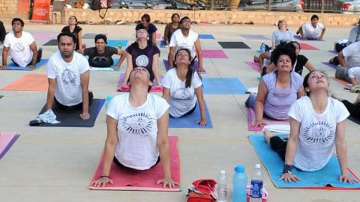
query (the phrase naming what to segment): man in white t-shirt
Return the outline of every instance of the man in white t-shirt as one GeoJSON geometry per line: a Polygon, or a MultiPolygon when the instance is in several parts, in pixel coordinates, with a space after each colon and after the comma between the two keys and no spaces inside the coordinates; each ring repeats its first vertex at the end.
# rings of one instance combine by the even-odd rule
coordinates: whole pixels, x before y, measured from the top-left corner
{"type": "Polygon", "coordinates": [[[174,67],[175,54],[178,49],[185,48],[189,49],[191,52],[192,59],[193,58],[197,57],[198,61],[194,64],[197,69],[197,64],[198,66],[198,71],[201,72],[205,72],[204,66],[204,62],[203,57],[201,51],[201,46],[198,33],[195,32],[191,30],[191,21],[189,17],[185,16],[180,21],[180,29],[177,30],[172,34],[169,46],[170,47],[169,52],[168,59],[170,66],[174,67]]]}
{"type": "Polygon", "coordinates": [[[2,66],[0,63],[0,68],[5,69],[8,64],[8,60],[9,54],[14,64],[21,67],[25,67],[29,66],[30,68],[34,69],[36,64],[41,60],[42,50],[37,48],[36,42],[30,33],[23,31],[24,23],[22,19],[18,18],[14,18],[12,21],[12,32],[9,32],[5,37],[4,44],[4,48],[2,54],[2,66]]]}
{"type": "Polygon", "coordinates": [[[337,67],[336,70],[335,77],[339,79],[349,81],[347,82],[352,82],[352,80],[349,76],[349,72],[348,71],[354,67],[360,67],[360,42],[355,42],[346,47],[341,51],[339,52],[338,57],[339,63],[342,67],[337,67]]]}
{"type": "Polygon", "coordinates": [[[113,162],[120,167],[124,167],[130,170],[144,172],[153,168],[161,161],[163,169],[163,179],[154,179],[166,187],[172,188],[177,184],[172,180],[170,149],[168,134],[168,125],[169,117],[168,112],[169,106],[166,100],[157,95],[148,92],[151,86],[150,75],[149,71],[145,68],[141,67],[135,67],[130,74],[130,93],[121,94],[113,98],[108,106],[107,115],[107,135],[104,152],[102,173],[100,177],[92,182],[92,186],[105,186],[113,183],[111,177],[111,169],[116,169],[116,166],[112,166],[113,162]]]}
{"type": "Polygon", "coordinates": [[[311,19],[311,23],[306,23],[301,26],[298,30],[296,34],[299,34],[302,38],[310,40],[323,40],[323,38],[326,28],[325,30],[325,26],[321,23],[319,23],[319,17],[316,15],[312,15],[311,19]]]}
{"type": "Polygon", "coordinates": [[[48,67],[48,75],[49,85],[47,99],[47,111],[51,110],[54,106],[60,109],[69,110],[82,109],[80,116],[83,120],[90,119],[89,108],[93,95],[88,89],[90,76],[89,65],[87,59],[83,56],[75,51],[76,43],[76,36],[70,33],[60,33],[57,38],[59,51],[58,51],[51,56],[47,65],[48,67]]]}

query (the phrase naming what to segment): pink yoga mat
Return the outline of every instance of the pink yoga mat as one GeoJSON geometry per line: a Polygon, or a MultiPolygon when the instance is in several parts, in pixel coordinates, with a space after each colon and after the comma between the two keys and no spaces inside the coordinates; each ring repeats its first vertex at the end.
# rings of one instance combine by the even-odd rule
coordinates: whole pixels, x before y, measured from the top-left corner
{"type": "Polygon", "coordinates": [[[225,54],[223,50],[202,50],[202,54],[204,58],[209,58],[222,59],[226,59],[228,58],[226,54],[225,54]]]}
{"type": "MultiPolygon", "coordinates": [[[[172,189],[167,188],[163,188],[162,185],[156,184],[159,179],[163,179],[163,170],[161,162],[157,166],[147,171],[131,171],[121,168],[117,165],[113,163],[111,167],[111,177],[114,183],[105,187],[94,187],[90,185],[88,189],[97,190],[107,190],[140,191],[146,191],[169,192],[175,192],[180,191],[180,186],[172,189]]],[[[180,185],[180,158],[177,145],[178,140],[176,136],[169,136],[170,147],[171,153],[171,163],[172,179],[180,185]]],[[[94,176],[93,176],[92,180],[97,179],[101,176],[102,172],[102,164],[103,160],[101,160],[99,165],[94,176]]]]}
{"type": "Polygon", "coordinates": [[[260,67],[259,63],[253,62],[254,61],[250,61],[246,62],[247,65],[254,70],[258,72],[260,72],[260,67]]]}
{"type": "Polygon", "coordinates": [[[301,49],[304,50],[319,50],[319,49],[309,44],[301,42],[300,45],[301,49]]]}
{"type": "MultiPolygon", "coordinates": [[[[263,127],[259,127],[255,126],[256,119],[255,116],[255,111],[253,109],[249,108],[247,108],[248,122],[248,130],[251,131],[260,131],[264,128],[263,127]]],[[[287,125],[289,124],[288,121],[284,121],[272,120],[264,117],[265,124],[268,125],[287,125]]]]}
{"type": "MultiPolygon", "coordinates": [[[[117,91],[122,92],[129,92],[130,90],[130,86],[126,85],[126,87],[123,87],[121,86],[124,81],[125,77],[125,74],[121,74],[117,85],[117,91]]],[[[163,87],[161,86],[154,86],[151,88],[151,92],[154,92],[159,93],[163,92],[163,87]]]]}
{"type": "Polygon", "coordinates": [[[0,159],[8,152],[12,145],[13,145],[20,135],[19,135],[15,133],[0,133],[0,159]]]}

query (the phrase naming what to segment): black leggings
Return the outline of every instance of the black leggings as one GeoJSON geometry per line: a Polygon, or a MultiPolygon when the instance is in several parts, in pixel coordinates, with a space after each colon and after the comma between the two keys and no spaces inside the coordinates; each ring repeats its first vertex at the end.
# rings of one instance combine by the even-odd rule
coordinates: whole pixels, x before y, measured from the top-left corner
{"type": "MultiPolygon", "coordinates": [[[[82,102],[76,105],[72,106],[68,106],[62,105],[55,97],[54,99],[54,105],[55,103],[54,107],[57,109],[67,111],[73,111],[82,110],[82,106],[83,104],[82,102]]],[[[93,93],[91,92],[89,92],[89,107],[92,104],[93,100],[93,93]]]]}
{"type": "Polygon", "coordinates": [[[342,101],[345,106],[350,113],[352,117],[359,119],[360,119],[360,103],[358,103],[354,104],[346,100],[344,100],[342,101]]]}
{"type": "Polygon", "coordinates": [[[286,141],[282,139],[278,136],[274,136],[270,138],[270,145],[271,149],[277,153],[280,157],[281,159],[285,161],[286,149],[287,145],[287,141],[286,141]]]}
{"type": "MultiPolygon", "coordinates": [[[[126,166],[119,162],[119,160],[115,157],[114,156],[113,162],[121,168],[123,168],[130,171],[142,171],[140,170],[139,170],[132,168],[126,166]]],[[[148,169],[146,170],[149,170],[155,167],[160,161],[160,156],[159,156],[155,164],[148,169]]]]}

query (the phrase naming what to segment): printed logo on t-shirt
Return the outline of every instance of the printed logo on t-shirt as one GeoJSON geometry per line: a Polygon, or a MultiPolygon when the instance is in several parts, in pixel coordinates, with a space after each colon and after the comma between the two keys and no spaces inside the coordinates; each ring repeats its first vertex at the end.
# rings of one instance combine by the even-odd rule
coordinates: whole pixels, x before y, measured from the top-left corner
{"type": "Polygon", "coordinates": [[[120,127],[122,127],[122,130],[127,132],[128,134],[133,135],[148,136],[150,133],[153,127],[153,120],[154,120],[151,115],[144,112],[140,112],[142,113],[137,113],[129,115],[123,118],[121,118],[120,123],[120,127]]]}
{"type": "Polygon", "coordinates": [[[149,62],[149,58],[145,55],[141,55],[136,58],[136,63],[137,67],[144,67],[148,66],[149,62]]]}
{"type": "Polygon", "coordinates": [[[321,144],[323,145],[329,143],[330,141],[333,142],[333,138],[335,137],[335,133],[330,125],[327,121],[317,121],[319,122],[314,122],[312,123],[308,126],[304,128],[304,139],[306,143],[311,144],[321,144]]]}
{"type": "Polygon", "coordinates": [[[25,50],[25,46],[20,42],[16,42],[14,45],[14,50],[17,52],[21,52],[25,50]]]}
{"type": "Polygon", "coordinates": [[[76,74],[70,70],[69,69],[65,69],[62,74],[62,80],[64,84],[70,84],[74,86],[76,85],[76,74]]]}
{"type": "Polygon", "coordinates": [[[172,97],[175,99],[182,100],[192,100],[194,95],[190,90],[190,88],[180,88],[178,89],[174,92],[172,97]]]}

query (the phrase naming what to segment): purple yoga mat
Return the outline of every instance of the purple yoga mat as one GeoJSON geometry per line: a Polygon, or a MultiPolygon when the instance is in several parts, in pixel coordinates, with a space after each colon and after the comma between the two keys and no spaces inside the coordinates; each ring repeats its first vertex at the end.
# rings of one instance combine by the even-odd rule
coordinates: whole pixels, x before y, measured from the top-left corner
{"type": "MultiPolygon", "coordinates": [[[[264,128],[262,127],[258,127],[255,125],[256,119],[255,117],[256,115],[254,110],[250,108],[247,108],[248,124],[248,130],[251,131],[260,131],[264,128]]],[[[283,121],[273,120],[263,117],[265,118],[263,118],[266,125],[287,125],[290,123],[287,121],[283,121]]]]}
{"type": "Polygon", "coordinates": [[[271,40],[263,35],[254,35],[248,34],[244,34],[240,36],[248,40],[271,40]]]}
{"type": "Polygon", "coordinates": [[[247,65],[254,70],[258,72],[260,72],[261,68],[260,70],[260,66],[259,63],[253,62],[254,61],[250,61],[246,62],[247,65]]]}
{"type": "Polygon", "coordinates": [[[336,67],[336,65],[332,64],[331,64],[328,62],[323,62],[321,63],[331,68],[335,69],[336,67]]]}
{"type": "Polygon", "coordinates": [[[56,33],[50,32],[46,33],[48,32],[35,32],[37,33],[33,33],[33,36],[36,42],[40,42],[42,44],[50,40],[51,39],[55,39],[57,35],[56,33]]]}
{"type": "Polygon", "coordinates": [[[0,133],[0,159],[8,152],[11,147],[19,137],[21,135],[19,135],[15,133],[0,133]]]}
{"type": "Polygon", "coordinates": [[[227,55],[225,54],[223,50],[202,50],[202,54],[204,58],[223,59],[228,59],[227,55]]]}

